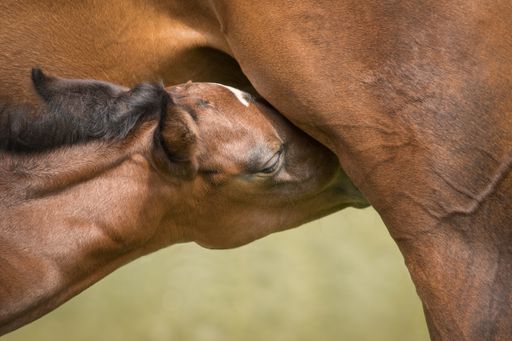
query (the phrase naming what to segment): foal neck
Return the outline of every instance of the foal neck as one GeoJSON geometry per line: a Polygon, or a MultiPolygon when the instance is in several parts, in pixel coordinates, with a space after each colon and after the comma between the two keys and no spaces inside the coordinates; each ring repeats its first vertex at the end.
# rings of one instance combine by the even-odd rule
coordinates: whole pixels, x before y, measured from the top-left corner
{"type": "Polygon", "coordinates": [[[122,265],[170,242],[157,239],[165,203],[158,185],[159,177],[148,160],[144,139],[150,138],[152,130],[148,125],[137,138],[112,145],[94,143],[57,150],[47,154],[33,155],[0,154],[0,334],[8,332],[41,316],[66,301],[122,265]]]}

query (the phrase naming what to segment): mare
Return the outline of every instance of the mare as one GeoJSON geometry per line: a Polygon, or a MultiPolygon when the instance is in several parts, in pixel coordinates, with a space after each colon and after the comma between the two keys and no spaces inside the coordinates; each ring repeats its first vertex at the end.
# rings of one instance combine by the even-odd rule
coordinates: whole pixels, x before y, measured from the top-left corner
{"type": "Polygon", "coordinates": [[[221,82],[256,91],[294,124],[333,151],[350,178],[379,213],[401,251],[423,304],[431,337],[435,340],[512,340],[512,119],[512,3],[502,0],[490,2],[473,0],[437,1],[374,0],[366,1],[344,0],[337,1],[311,0],[280,1],[170,0],[87,2],[65,1],[40,2],[7,0],[0,3],[0,75],[0,100],[6,112],[23,103],[39,101],[22,73],[34,65],[47,65],[50,71],[70,77],[102,79],[128,85],[144,80],[161,80],[166,84],[176,84],[188,80],[221,82]]]}

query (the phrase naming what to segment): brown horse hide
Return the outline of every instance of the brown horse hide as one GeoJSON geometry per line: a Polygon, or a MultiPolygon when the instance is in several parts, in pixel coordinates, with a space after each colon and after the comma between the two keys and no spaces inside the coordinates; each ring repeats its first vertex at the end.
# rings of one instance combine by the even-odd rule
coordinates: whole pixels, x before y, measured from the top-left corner
{"type": "Polygon", "coordinates": [[[177,84],[188,80],[220,82],[247,89],[253,88],[292,123],[334,152],[344,170],[379,213],[400,249],[423,304],[432,338],[438,340],[512,340],[512,81],[512,5],[510,1],[456,0],[452,1],[356,0],[235,1],[231,0],[69,1],[33,1],[5,0],[0,3],[0,107],[40,102],[25,72],[32,67],[44,65],[51,72],[68,77],[102,79],[121,84],[133,85],[144,80],[162,80],[166,84],[177,84]]]}
{"type": "Polygon", "coordinates": [[[0,321],[0,333],[6,333],[48,312],[122,265],[142,255],[172,244],[193,241],[209,248],[230,248],[245,244],[273,232],[293,227],[349,206],[366,207],[366,202],[342,172],[334,154],[290,124],[266,104],[239,90],[212,83],[190,83],[165,89],[160,84],[142,83],[131,89],[93,80],[71,80],[48,76],[38,69],[31,74],[34,86],[43,103],[37,109],[9,111],[8,125],[2,128],[0,158],[0,321]]]}

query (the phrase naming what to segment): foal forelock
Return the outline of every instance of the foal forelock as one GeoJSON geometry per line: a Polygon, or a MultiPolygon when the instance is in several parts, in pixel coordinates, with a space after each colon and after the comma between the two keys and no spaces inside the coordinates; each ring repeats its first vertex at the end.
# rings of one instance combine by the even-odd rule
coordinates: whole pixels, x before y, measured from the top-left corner
{"type": "Polygon", "coordinates": [[[7,106],[0,104],[0,149],[12,152],[41,152],[64,146],[84,143],[94,140],[118,140],[126,138],[134,128],[143,122],[153,119],[158,119],[167,109],[169,98],[167,93],[160,84],[152,83],[142,83],[129,90],[109,83],[92,80],[71,80],[46,76],[41,70],[35,69],[32,73],[32,80],[36,91],[40,96],[44,103],[38,107],[30,105],[7,106]]]}

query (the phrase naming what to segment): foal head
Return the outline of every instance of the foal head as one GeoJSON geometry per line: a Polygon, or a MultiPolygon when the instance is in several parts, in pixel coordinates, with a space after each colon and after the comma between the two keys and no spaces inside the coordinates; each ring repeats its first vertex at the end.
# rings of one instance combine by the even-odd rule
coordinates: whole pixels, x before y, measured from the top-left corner
{"type": "Polygon", "coordinates": [[[190,83],[165,89],[157,84],[144,83],[131,89],[93,80],[71,80],[47,76],[37,69],[33,73],[34,87],[45,103],[38,112],[10,117],[7,137],[1,141],[4,148],[0,166],[4,181],[0,180],[4,208],[21,202],[23,209],[9,219],[22,221],[24,225],[36,222],[45,226],[68,225],[93,226],[111,241],[124,246],[154,249],[177,242],[194,241],[209,248],[225,248],[239,246],[276,231],[296,226],[348,206],[363,206],[367,204],[341,170],[334,155],[288,122],[267,104],[235,89],[212,83],[190,83]]]}

